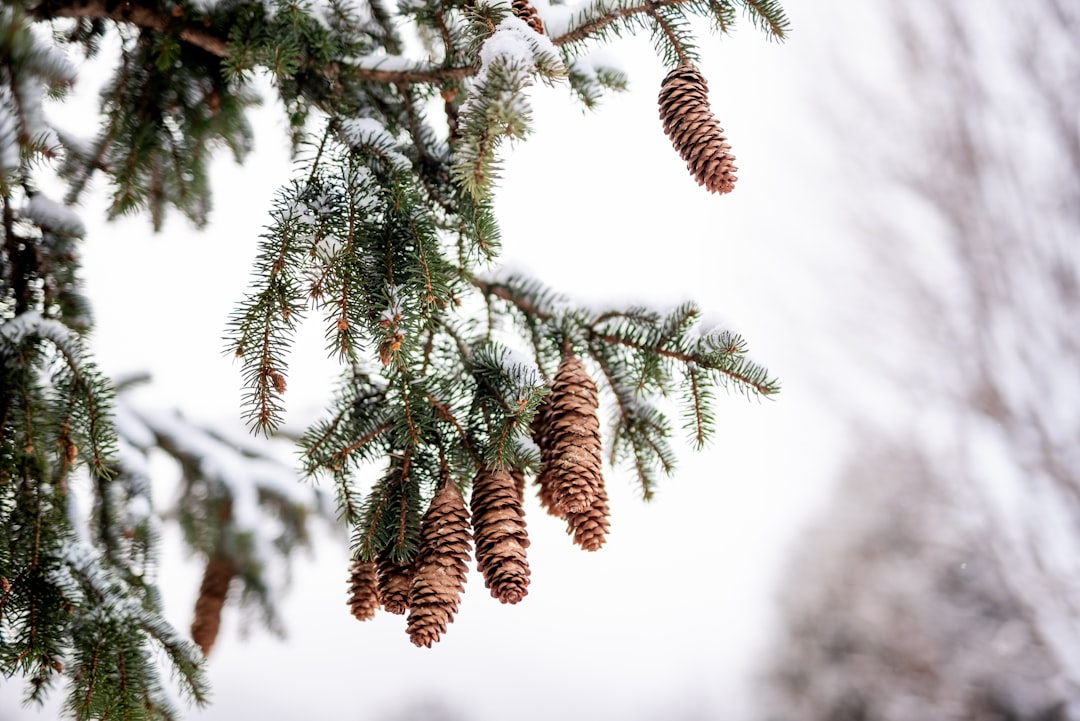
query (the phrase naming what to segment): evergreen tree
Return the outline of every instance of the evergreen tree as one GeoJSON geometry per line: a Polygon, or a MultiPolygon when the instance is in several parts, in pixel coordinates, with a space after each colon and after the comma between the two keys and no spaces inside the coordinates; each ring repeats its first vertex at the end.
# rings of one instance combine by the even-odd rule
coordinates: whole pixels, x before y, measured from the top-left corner
{"type": "Polygon", "coordinates": [[[838,375],[833,355],[828,374],[845,380],[825,401],[850,412],[852,459],[839,477],[836,498],[815,531],[800,536],[798,553],[781,579],[782,627],[768,661],[771,677],[761,718],[774,719],[1080,719],[1080,565],[1080,432],[1077,325],[1080,297],[1080,86],[1064,78],[1080,78],[1080,4],[1064,0],[1019,4],[1003,0],[978,3],[979,22],[971,22],[974,4],[891,0],[856,20],[882,61],[844,77],[856,55],[840,58],[833,68],[846,82],[826,96],[840,144],[861,150],[837,166],[834,191],[863,200],[853,206],[851,244],[843,264],[855,282],[835,287],[823,316],[833,323],[832,334],[858,360],[838,375]],[[855,383],[873,392],[852,394],[855,383]]]}
{"type": "Polygon", "coordinates": [[[497,273],[499,230],[492,198],[501,144],[530,132],[529,86],[563,82],[587,108],[628,84],[624,73],[588,59],[589,48],[626,32],[651,32],[659,60],[672,68],[659,97],[662,125],[698,182],[713,192],[728,193],[735,183],[733,156],[707,101],[690,20],[698,15],[726,34],[741,12],[769,37],[783,39],[788,22],[775,0],[610,0],[570,6],[455,0],[301,2],[286,0],[16,0],[0,10],[0,200],[4,204],[0,302],[0,661],[4,675],[25,677],[30,701],[64,681],[69,715],[81,719],[175,718],[156,660],[164,653],[183,692],[197,704],[206,698],[200,663],[213,646],[223,605],[233,587],[275,627],[267,565],[307,541],[306,518],[319,507],[317,497],[298,491],[262,445],[133,406],[89,358],[87,335],[93,324],[78,282],[79,240],[86,232],[74,209],[92,176],[110,184],[109,216],[146,212],[157,229],[172,208],[202,227],[212,207],[208,160],[223,145],[240,161],[253,149],[247,112],[259,99],[254,76],[267,75],[288,115],[297,173],[280,189],[262,239],[251,288],[229,321],[228,348],[243,363],[243,414],[253,432],[275,438],[285,412],[289,351],[298,325],[311,315],[325,326],[327,351],[343,365],[343,380],[324,417],[299,439],[304,474],[329,477],[340,520],[352,533],[351,606],[358,618],[370,618],[377,606],[408,615],[413,642],[430,646],[454,615],[474,537],[478,564],[494,597],[516,604],[528,593],[528,540],[520,508],[527,477],[536,477],[541,497],[584,549],[597,550],[608,528],[598,417],[601,396],[611,405],[607,453],[636,473],[644,498],[674,465],[671,411],[680,411],[691,442],[699,448],[711,438],[713,393],[718,386],[766,397],[780,388],[732,332],[698,329],[699,309],[688,303],[664,314],[641,307],[599,310],[580,306],[531,278],[497,273]],[[158,525],[163,518],[180,523],[189,546],[207,560],[190,641],[162,619],[154,573],[158,525]],[[79,75],[79,63],[110,43],[119,48],[116,68],[101,94],[101,131],[88,141],[51,128],[42,107],[62,100],[79,75]],[[183,469],[183,498],[167,517],[152,506],[146,456],[154,448],[171,455],[183,469]],[[357,488],[356,469],[373,462],[386,469],[371,489],[357,488]],[[52,173],[66,181],[67,196],[54,201],[41,188],[52,173]]]}

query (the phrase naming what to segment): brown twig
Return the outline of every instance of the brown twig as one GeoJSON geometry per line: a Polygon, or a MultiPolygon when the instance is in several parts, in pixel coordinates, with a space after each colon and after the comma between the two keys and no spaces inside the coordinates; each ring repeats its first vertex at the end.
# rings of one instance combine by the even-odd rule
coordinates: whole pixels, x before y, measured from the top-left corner
{"type": "Polygon", "coordinates": [[[620,19],[643,13],[653,14],[657,8],[679,5],[690,1],[688,0],[652,0],[641,5],[625,8],[616,8],[559,36],[551,38],[552,43],[557,46],[582,41],[586,39],[593,33],[611,24],[620,19]]]}

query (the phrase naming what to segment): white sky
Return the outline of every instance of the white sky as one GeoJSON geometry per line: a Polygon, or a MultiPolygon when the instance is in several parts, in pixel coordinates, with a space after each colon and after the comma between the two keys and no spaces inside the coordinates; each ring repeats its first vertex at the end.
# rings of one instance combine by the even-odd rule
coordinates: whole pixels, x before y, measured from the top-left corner
{"type": "MultiPolygon", "coordinates": [[[[534,137],[509,153],[498,199],[506,261],[577,299],[668,304],[695,298],[713,320],[745,335],[756,358],[782,379],[785,388],[775,401],[748,402],[739,395],[718,397],[720,433],[710,450],[696,454],[682,444],[680,468],[647,506],[638,500],[629,472],[608,472],[613,519],[608,544],[597,554],[582,553],[532,499],[527,507],[533,585],[519,606],[502,606],[488,595],[479,576],[470,575],[459,616],[433,650],[412,647],[402,618],[383,613],[373,622],[358,624],[346,609],[346,540],[322,534],[315,558],[297,557],[295,586],[282,606],[290,637],[285,643],[258,631],[241,641],[236,614],[228,609],[209,667],[214,702],[189,719],[392,719],[395,710],[432,700],[444,701],[461,719],[741,719],[755,706],[747,683],[770,626],[772,589],[784,552],[824,493],[840,441],[838,424],[813,387],[821,372],[807,363],[820,358],[799,348],[824,323],[816,268],[836,253],[841,203],[829,202],[827,129],[812,98],[826,82],[824,49],[852,39],[834,17],[790,1],[794,32],[786,44],[768,43],[745,22],[731,38],[708,40],[702,54],[713,109],[726,130],[740,168],[738,186],[729,196],[712,196],[696,185],[661,130],[655,99],[665,71],[642,37],[608,46],[630,73],[632,92],[607,99],[598,111],[583,115],[564,89],[536,89],[534,137]]],[[[256,242],[273,194],[289,173],[280,120],[274,112],[258,127],[257,150],[241,169],[222,161],[216,172],[214,225],[201,234],[176,216],[155,236],[142,216],[105,226],[88,203],[84,277],[96,309],[95,353],[107,373],[152,369],[156,381],[141,400],[180,408],[189,416],[239,424],[240,371],[222,352],[225,320],[246,286],[256,242]]],[[[321,357],[323,331],[313,325],[305,338],[311,351],[294,355],[287,397],[293,418],[309,418],[320,411],[338,371],[321,357]]],[[[161,569],[168,617],[186,630],[202,568],[178,555],[174,535],[161,569]]],[[[55,702],[38,715],[19,709],[17,683],[0,687],[0,719],[53,718],[55,702]]]]}

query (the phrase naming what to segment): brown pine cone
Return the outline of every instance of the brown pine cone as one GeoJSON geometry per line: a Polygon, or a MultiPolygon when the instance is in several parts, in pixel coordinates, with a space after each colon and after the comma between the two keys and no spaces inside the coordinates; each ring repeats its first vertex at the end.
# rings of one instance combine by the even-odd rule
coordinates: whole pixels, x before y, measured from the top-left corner
{"type": "Polygon", "coordinates": [[[392,558],[389,546],[379,554],[377,561],[377,579],[378,597],[384,609],[391,613],[399,615],[404,614],[409,607],[409,589],[413,579],[413,563],[400,563],[392,558]]]}
{"type": "Polygon", "coordinates": [[[483,468],[474,477],[471,504],[476,546],[477,569],[483,574],[486,586],[494,597],[503,603],[515,604],[527,595],[530,571],[526,557],[526,550],[529,544],[521,503],[515,489],[514,481],[509,472],[502,470],[483,468]]]}
{"type": "Polygon", "coordinates": [[[608,499],[605,489],[601,486],[599,494],[591,506],[580,513],[568,513],[566,517],[567,523],[567,532],[573,536],[573,541],[586,551],[597,551],[604,544],[609,526],[609,514],[608,499]]]}
{"type": "Polygon", "coordinates": [[[192,639],[200,648],[205,657],[209,654],[219,633],[221,614],[228,590],[236,571],[231,559],[216,555],[208,560],[195,606],[191,632],[192,639]]]}
{"type": "Polygon", "coordinates": [[[682,65],[670,71],[663,81],[659,97],[659,112],[665,132],[697,181],[711,192],[724,194],[731,191],[736,181],[734,158],[721,126],[712,113],[707,98],[707,81],[698,70],[688,65],[682,65]]]}
{"type": "Polygon", "coordinates": [[[349,604],[352,615],[362,622],[373,618],[379,605],[376,563],[353,560],[350,569],[349,604]]]}
{"type": "Polygon", "coordinates": [[[556,509],[551,472],[552,449],[549,428],[550,413],[552,406],[552,399],[549,393],[538,408],[530,428],[533,440],[541,451],[541,464],[536,479],[538,486],[538,497],[542,506],[551,515],[562,518],[563,514],[556,509]]]}
{"type": "Polygon", "coordinates": [[[514,483],[515,490],[519,503],[523,504],[526,483],[525,472],[518,468],[511,468],[509,472],[514,483]]]}
{"type": "Polygon", "coordinates": [[[598,417],[598,395],[596,387],[580,360],[570,352],[565,352],[554,378],[549,398],[551,406],[544,418],[541,474],[537,479],[541,489],[541,501],[545,501],[545,486],[551,484],[550,495],[554,502],[552,508],[556,514],[563,517],[568,513],[581,513],[592,504],[602,485],[602,445],[598,417]]]}
{"type": "Polygon", "coordinates": [[[550,471],[546,472],[542,464],[540,473],[536,478],[538,486],[537,496],[542,506],[551,515],[561,519],[565,518],[565,513],[559,510],[556,504],[554,492],[554,486],[550,471]]]}
{"type": "Polygon", "coordinates": [[[512,9],[515,15],[527,23],[533,30],[539,34],[544,34],[543,24],[535,8],[526,0],[512,0],[512,9]]]}
{"type": "Polygon", "coordinates": [[[410,589],[407,628],[410,638],[415,645],[429,647],[445,633],[457,610],[466,579],[467,567],[471,550],[471,538],[468,513],[462,496],[453,481],[447,481],[435,495],[422,521],[420,544],[415,566],[416,571],[410,589]]]}

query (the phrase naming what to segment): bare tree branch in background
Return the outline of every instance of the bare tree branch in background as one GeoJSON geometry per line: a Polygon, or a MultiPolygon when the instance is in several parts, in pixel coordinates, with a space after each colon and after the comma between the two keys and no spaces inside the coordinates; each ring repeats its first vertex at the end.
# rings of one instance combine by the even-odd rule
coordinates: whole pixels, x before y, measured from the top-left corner
{"type": "MultiPolygon", "coordinates": [[[[836,137],[861,167],[851,169],[853,195],[870,185],[881,193],[859,220],[864,284],[843,301],[849,324],[842,333],[860,339],[863,371],[884,379],[901,400],[897,408],[862,409],[859,444],[873,446],[899,429],[909,447],[852,470],[832,518],[840,537],[809,552],[802,564],[849,564],[849,568],[792,579],[786,611],[789,652],[776,664],[783,717],[844,719],[1007,718],[956,709],[956,696],[932,690],[946,679],[971,680],[974,661],[990,662],[987,623],[998,623],[1000,634],[1021,623],[1025,642],[1066,682],[1058,687],[1069,718],[1080,710],[1080,178],[1080,4],[1065,0],[936,3],[892,2],[886,43],[902,81],[866,80],[852,88],[859,114],[836,137]],[[986,566],[985,578],[971,580],[996,599],[997,616],[966,610],[936,582],[948,563],[986,566]],[[837,651],[829,629],[837,624],[859,633],[860,652],[837,651]],[[811,703],[839,698],[842,686],[867,704],[847,711],[811,703]],[[927,517],[904,519],[891,515],[897,502],[914,503],[927,517]],[[926,564],[906,575],[893,575],[901,552],[926,564]],[[850,494],[863,498],[865,518],[843,510],[850,494]],[[950,527],[964,514],[977,518],[969,532],[950,527]],[[891,490],[875,498],[870,487],[887,481],[891,490]],[[950,497],[951,511],[940,516],[939,497],[950,497]],[[914,606],[899,616],[891,612],[901,600],[914,606]],[[872,544],[885,544],[885,558],[875,558],[872,544]]],[[[1001,658],[998,671],[986,666],[977,675],[1005,684],[1022,668],[1001,658]]],[[[1022,718],[1044,718],[1028,703],[1022,718]]]]}
{"type": "Polygon", "coordinates": [[[1058,661],[1045,645],[1028,610],[1003,577],[1007,572],[985,541],[988,523],[941,473],[934,460],[908,444],[884,444],[866,450],[850,463],[840,481],[836,503],[802,543],[786,575],[788,589],[781,602],[785,625],[784,645],[771,664],[769,698],[764,716],[772,721],[925,721],[933,719],[1056,721],[1066,719],[1058,661]]]}

